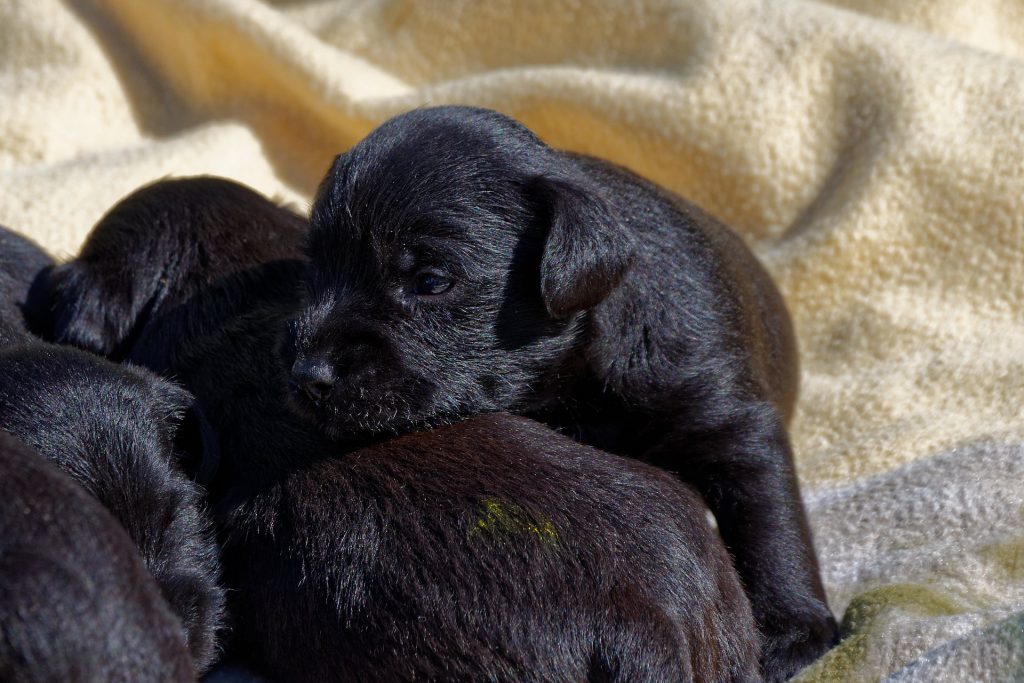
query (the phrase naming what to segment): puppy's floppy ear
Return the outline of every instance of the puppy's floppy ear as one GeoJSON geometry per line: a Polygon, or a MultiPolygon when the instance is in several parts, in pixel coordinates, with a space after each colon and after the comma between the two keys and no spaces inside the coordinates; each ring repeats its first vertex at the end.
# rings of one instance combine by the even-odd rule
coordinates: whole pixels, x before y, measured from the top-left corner
{"type": "Polygon", "coordinates": [[[30,285],[21,308],[24,318],[28,324],[30,331],[45,339],[53,339],[53,314],[54,302],[50,284],[53,272],[57,267],[51,264],[40,270],[30,285]]]}
{"type": "Polygon", "coordinates": [[[612,208],[597,189],[575,179],[546,176],[534,178],[531,189],[537,198],[549,227],[540,265],[541,291],[547,310],[554,318],[565,318],[577,312],[592,308],[605,299],[619,284],[633,261],[633,243],[612,208]]]}
{"type": "Polygon", "coordinates": [[[88,266],[75,260],[54,268],[49,272],[38,296],[48,299],[51,311],[49,332],[53,341],[74,346],[101,355],[119,360],[125,355],[132,333],[145,318],[149,302],[133,296],[133,282],[116,277],[110,279],[119,287],[115,292],[96,281],[88,266]]]}
{"type": "Polygon", "coordinates": [[[143,368],[127,364],[125,367],[152,382],[158,410],[162,416],[175,426],[174,447],[179,464],[185,472],[200,484],[206,486],[213,480],[218,470],[220,458],[219,443],[216,433],[207,419],[199,401],[187,390],[176,383],[157,378],[143,368]]]}
{"type": "Polygon", "coordinates": [[[186,472],[202,486],[209,487],[218,473],[220,458],[219,442],[215,431],[207,419],[198,400],[194,400],[187,410],[175,436],[175,448],[182,456],[182,465],[186,472]]]}

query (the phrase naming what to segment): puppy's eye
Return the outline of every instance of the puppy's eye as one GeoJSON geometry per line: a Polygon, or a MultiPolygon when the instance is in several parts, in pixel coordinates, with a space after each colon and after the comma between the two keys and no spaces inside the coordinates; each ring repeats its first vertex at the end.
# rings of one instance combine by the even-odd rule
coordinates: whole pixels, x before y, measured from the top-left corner
{"type": "Polygon", "coordinates": [[[443,294],[449,290],[454,284],[454,280],[446,275],[435,272],[427,271],[420,273],[416,276],[413,288],[414,294],[418,296],[435,296],[443,294]]]}

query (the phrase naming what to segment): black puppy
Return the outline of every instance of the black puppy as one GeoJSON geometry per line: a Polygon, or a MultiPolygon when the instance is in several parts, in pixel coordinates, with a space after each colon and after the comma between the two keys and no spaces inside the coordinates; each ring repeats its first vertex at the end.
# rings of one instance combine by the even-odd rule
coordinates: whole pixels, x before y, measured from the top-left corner
{"type": "Polygon", "coordinates": [[[224,593],[218,584],[217,549],[202,509],[199,489],[177,468],[174,442],[178,426],[194,399],[187,392],[138,367],[121,367],[82,351],[37,342],[0,349],[0,427],[25,441],[85,489],[121,523],[175,614],[179,617],[197,671],[203,671],[214,661],[224,593]]]}
{"type": "Polygon", "coordinates": [[[0,241],[13,248],[0,255],[0,313],[0,338],[18,343],[0,349],[0,428],[18,436],[52,461],[93,496],[122,524],[182,625],[197,671],[203,671],[214,661],[224,599],[218,580],[217,549],[200,503],[200,491],[176,466],[175,437],[179,437],[179,447],[199,452],[212,441],[190,393],[138,367],[116,365],[78,350],[45,344],[28,332],[24,301],[45,296],[46,287],[35,280],[46,278],[52,262],[39,247],[9,232],[0,232],[0,241]],[[44,294],[29,297],[30,290],[44,294]]]}
{"type": "Polygon", "coordinates": [[[408,435],[341,455],[336,447],[303,440],[277,416],[263,412],[241,416],[236,405],[254,406],[238,399],[218,423],[225,433],[225,452],[244,456],[231,465],[261,472],[229,490],[224,498],[225,568],[232,588],[237,652],[246,654],[277,680],[318,682],[340,680],[379,681],[758,681],[758,640],[750,608],[724,547],[707,523],[701,500],[665,473],[589,449],[534,422],[504,414],[482,416],[432,432],[408,435]],[[260,423],[277,425],[278,430],[258,429],[260,423]]]}
{"type": "MultiPolygon", "coordinates": [[[[124,306],[116,291],[145,292],[159,287],[150,279],[179,263],[178,252],[154,247],[158,235],[145,239],[145,226],[101,221],[83,251],[96,257],[67,265],[57,307],[63,312],[58,334],[96,344],[89,330],[115,331],[101,344],[170,371],[195,392],[220,437],[221,468],[210,490],[224,544],[223,560],[234,619],[234,652],[252,658],[281,680],[749,680],[757,677],[757,638],[748,604],[722,546],[705,521],[703,506],[687,488],[653,468],[588,449],[529,421],[505,415],[484,416],[454,427],[359,448],[332,442],[287,410],[283,399],[289,369],[275,352],[281,330],[302,301],[297,286],[306,264],[290,259],[290,245],[275,255],[285,258],[244,272],[231,265],[220,279],[211,270],[175,270],[168,279],[177,285],[160,300],[184,302],[177,305],[124,306]],[[115,324],[96,326],[75,312],[100,309],[115,324]],[[132,242],[132,253],[91,251],[94,243],[121,244],[132,242]],[[116,332],[132,329],[150,330],[131,339],[116,332]],[[177,340],[167,353],[157,337],[177,340]],[[94,292],[114,293],[102,301],[94,292]]],[[[203,243],[228,258],[245,259],[220,232],[246,227],[203,181],[196,181],[207,205],[179,223],[160,227],[176,231],[175,244],[203,243]]],[[[172,211],[155,185],[124,200],[145,217],[172,211]]],[[[239,218],[255,210],[276,214],[256,197],[239,218]]]]}
{"type": "Polygon", "coordinates": [[[170,609],[122,527],[95,499],[43,457],[6,432],[0,431],[0,679],[8,683],[31,683],[117,681],[123,683],[196,680],[179,621],[170,609]]]}
{"type": "Polygon", "coordinates": [[[459,106],[416,110],[390,120],[333,163],[311,213],[309,307],[293,324],[293,404],[331,436],[405,431],[498,409],[530,414],[602,450],[638,457],[670,470],[697,486],[711,507],[747,589],[764,638],[763,668],[769,680],[785,678],[823,653],[837,639],[836,623],[828,608],[798,488],[785,426],[796,396],[798,374],[794,337],[784,303],[766,272],[736,234],[681,199],[611,163],[551,149],[519,123],[495,112],[459,106]]]}

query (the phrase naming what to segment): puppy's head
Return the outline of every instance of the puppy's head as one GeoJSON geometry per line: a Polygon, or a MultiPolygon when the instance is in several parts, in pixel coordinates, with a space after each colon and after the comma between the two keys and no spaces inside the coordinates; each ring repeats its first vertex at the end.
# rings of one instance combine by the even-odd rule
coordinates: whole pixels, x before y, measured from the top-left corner
{"type": "MultiPolygon", "coordinates": [[[[247,187],[222,178],[203,176],[161,180],[137,189],[119,201],[96,223],[75,259],[48,270],[39,287],[47,300],[49,325],[42,336],[60,343],[75,346],[118,361],[145,358],[153,346],[168,346],[166,339],[153,339],[160,330],[159,321],[180,309],[200,291],[226,282],[240,274],[273,261],[289,261],[300,257],[300,244],[306,232],[306,221],[247,187]]],[[[162,363],[167,361],[161,354],[154,354],[162,363]]]]}
{"type": "Polygon", "coordinates": [[[521,407],[578,344],[583,312],[601,302],[619,284],[632,259],[631,245],[601,191],[568,157],[549,148],[523,126],[495,112],[458,106],[414,111],[386,122],[352,150],[336,159],[313,206],[309,239],[308,308],[292,322],[281,354],[291,373],[292,406],[333,435],[406,429],[477,412],[521,407]]]}

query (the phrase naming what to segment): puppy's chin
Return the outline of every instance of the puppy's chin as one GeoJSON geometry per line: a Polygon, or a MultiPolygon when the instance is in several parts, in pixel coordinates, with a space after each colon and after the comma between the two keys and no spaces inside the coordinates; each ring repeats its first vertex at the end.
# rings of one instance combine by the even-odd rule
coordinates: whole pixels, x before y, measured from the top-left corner
{"type": "Polygon", "coordinates": [[[397,434],[443,422],[435,413],[433,397],[436,389],[424,381],[410,380],[402,387],[403,391],[391,390],[370,393],[353,389],[347,392],[336,391],[324,401],[315,401],[297,388],[289,387],[287,403],[292,412],[318,428],[323,434],[332,439],[339,440],[361,437],[397,434]]]}

